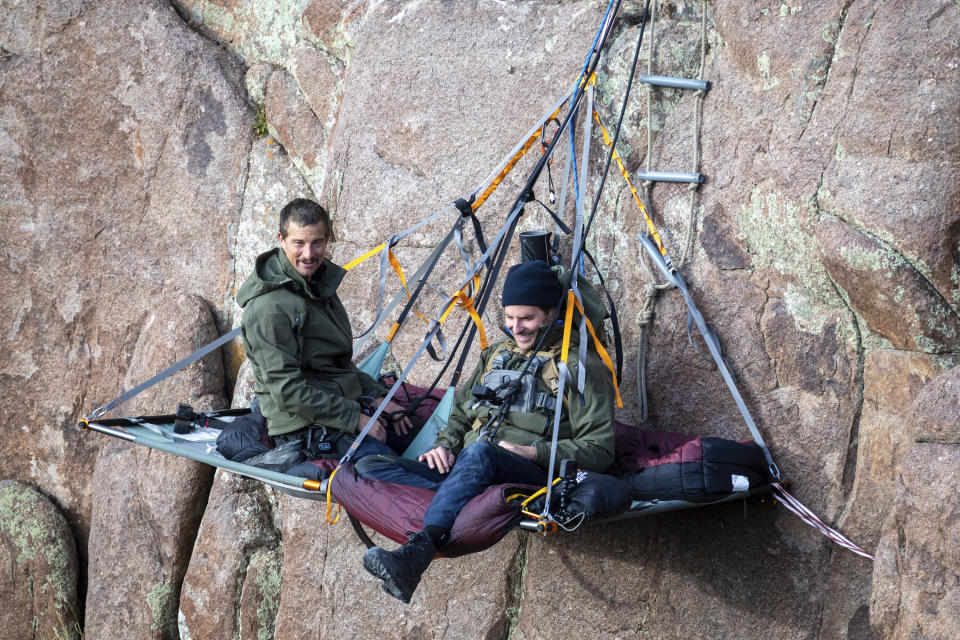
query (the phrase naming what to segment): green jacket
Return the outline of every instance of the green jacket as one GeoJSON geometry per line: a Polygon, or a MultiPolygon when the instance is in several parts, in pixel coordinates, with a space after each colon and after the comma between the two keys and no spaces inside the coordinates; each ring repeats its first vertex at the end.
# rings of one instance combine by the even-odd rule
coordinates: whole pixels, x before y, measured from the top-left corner
{"type": "Polygon", "coordinates": [[[253,274],[241,285],[236,301],[244,309],[242,323],[245,352],[251,362],[255,377],[254,391],[267,422],[270,435],[282,435],[312,424],[319,424],[352,433],[356,431],[361,408],[359,400],[362,396],[381,397],[387,390],[352,364],[352,333],[348,317],[335,291],[347,272],[327,259],[309,282],[300,275],[278,247],[258,256],[253,274]]]}
{"type": "MultiPolygon", "coordinates": [[[[588,352],[586,378],[582,402],[576,390],[577,370],[576,341],[571,344],[568,363],[571,376],[567,383],[560,426],[556,461],[566,458],[576,459],[580,469],[598,472],[604,472],[614,459],[614,436],[613,425],[615,397],[610,372],[591,348],[588,352]]],[[[485,405],[475,405],[472,390],[474,386],[481,383],[490,359],[502,350],[517,347],[511,337],[497,342],[484,350],[472,375],[457,392],[447,428],[437,436],[434,446],[444,446],[456,455],[466,446],[477,440],[480,434],[479,429],[489,420],[491,409],[485,405]]],[[[545,410],[536,409],[534,413],[520,414],[509,412],[496,433],[494,441],[504,440],[520,445],[534,445],[536,449],[535,463],[545,470],[549,467],[553,422],[545,410]]],[[[505,369],[518,370],[523,367],[526,355],[514,354],[505,364],[505,369]]],[[[552,326],[544,350],[560,342],[563,329],[552,326]]],[[[550,393],[549,387],[543,377],[537,375],[537,390],[550,393]]]]}

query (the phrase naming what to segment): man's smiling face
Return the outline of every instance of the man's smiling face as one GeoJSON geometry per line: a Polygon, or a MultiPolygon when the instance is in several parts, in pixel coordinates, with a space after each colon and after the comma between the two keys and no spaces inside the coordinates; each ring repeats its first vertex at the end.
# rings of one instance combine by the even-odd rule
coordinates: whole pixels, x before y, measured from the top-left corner
{"type": "Polygon", "coordinates": [[[280,244],[287,258],[299,274],[309,280],[323,262],[329,234],[324,223],[303,226],[290,222],[287,227],[286,237],[279,235],[280,244]]]}
{"type": "Polygon", "coordinates": [[[538,329],[549,321],[552,311],[537,306],[525,305],[509,305],[503,307],[506,328],[510,332],[518,346],[524,350],[532,349],[535,345],[538,329]]]}

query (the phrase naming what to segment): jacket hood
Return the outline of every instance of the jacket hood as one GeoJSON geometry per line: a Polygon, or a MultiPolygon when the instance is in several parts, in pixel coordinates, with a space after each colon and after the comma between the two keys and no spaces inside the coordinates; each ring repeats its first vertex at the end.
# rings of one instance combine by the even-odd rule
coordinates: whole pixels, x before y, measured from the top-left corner
{"type": "Polygon", "coordinates": [[[323,299],[334,296],[339,285],[346,273],[344,269],[326,259],[310,281],[299,274],[278,246],[259,255],[256,259],[253,272],[243,284],[237,294],[237,302],[242,308],[254,298],[279,288],[289,288],[304,292],[308,298],[323,299]]]}

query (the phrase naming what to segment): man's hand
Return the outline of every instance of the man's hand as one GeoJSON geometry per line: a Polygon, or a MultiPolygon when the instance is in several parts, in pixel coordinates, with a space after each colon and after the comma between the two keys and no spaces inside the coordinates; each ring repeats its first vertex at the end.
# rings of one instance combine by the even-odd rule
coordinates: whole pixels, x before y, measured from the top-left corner
{"type": "MultiPolygon", "coordinates": [[[[404,414],[401,419],[397,420],[393,423],[395,431],[397,435],[406,435],[413,426],[409,416],[404,414]]],[[[392,415],[400,415],[406,409],[392,400],[384,407],[384,413],[388,412],[392,415]]],[[[381,404],[386,396],[382,396],[376,400],[377,405],[381,404]]]]}
{"type": "Polygon", "coordinates": [[[531,461],[536,459],[536,447],[531,445],[529,446],[518,445],[507,441],[501,441],[497,444],[502,448],[531,461]]]}
{"type": "MultiPolygon", "coordinates": [[[[368,435],[382,442],[386,442],[386,430],[379,420],[372,425],[368,433],[368,435]]],[[[358,422],[357,433],[359,434],[366,426],[370,419],[370,417],[362,413],[359,415],[358,422]]]]}
{"type": "Polygon", "coordinates": [[[451,469],[455,462],[456,458],[449,450],[442,446],[438,446],[433,449],[419,456],[418,459],[421,462],[426,462],[430,468],[442,474],[446,473],[451,469]]]}

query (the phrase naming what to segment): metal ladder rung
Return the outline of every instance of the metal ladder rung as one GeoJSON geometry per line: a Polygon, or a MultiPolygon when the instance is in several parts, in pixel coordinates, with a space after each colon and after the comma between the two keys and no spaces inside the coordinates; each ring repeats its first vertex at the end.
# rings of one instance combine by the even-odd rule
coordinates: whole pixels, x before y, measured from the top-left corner
{"type": "Polygon", "coordinates": [[[695,183],[702,184],[705,179],[705,175],[698,173],[674,172],[652,171],[638,171],[633,175],[637,180],[658,182],[695,183]]]}
{"type": "Polygon", "coordinates": [[[698,90],[704,91],[709,90],[710,86],[709,81],[653,75],[638,75],[637,80],[651,85],[675,88],[698,90]]]}

